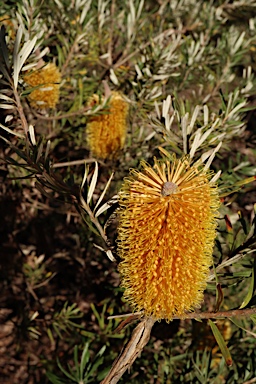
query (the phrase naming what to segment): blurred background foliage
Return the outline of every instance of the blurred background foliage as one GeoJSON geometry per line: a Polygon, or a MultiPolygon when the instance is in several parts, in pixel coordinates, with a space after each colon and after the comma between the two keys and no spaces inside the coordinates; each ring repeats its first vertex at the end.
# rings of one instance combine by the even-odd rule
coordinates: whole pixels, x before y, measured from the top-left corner
{"type": "MultiPolygon", "coordinates": [[[[255,120],[256,0],[240,0],[172,0],[144,1],[86,0],[4,1],[0,8],[1,38],[0,71],[1,75],[0,208],[0,261],[1,295],[0,366],[2,383],[95,383],[101,381],[130,335],[132,327],[116,332],[120,318],[108,320],[108,316],[129,313],[130,309],[122,299],[115,250],[117,219],[115,213],[117,193],[130,168],[138,166],[142,157],[150,163],[160,147],[179,156],[185,153],[194,160],[203,159],[218,175],[222,204],[213,258],[215,267],[211,272],[202,310],[213,311],[217,307],[223,310],[254,307],[256,303],[255,288],[255,203],[256,137],[255,120]],[[108,114],[108,98],[99,106],[88,106],[88,102],[95,93],[103,99],[105,94],[104,81],[110,90],[122,93],[129,106],[125,146],[115,159],[93,159],[86,137],[86,127],[91,117],[108,114]],[[27,88],[24,78],[27,72],[42,62],[56,64],[61,74],[59,103],[52,109],[37,109],[31,106],[29,96],[32,90],[27,88]]],[[[150,341],[142,355],[119,382],[128,383],[256,383],[255,349],[256,315],[238,320],[221,320],[216,323],[228,345],[234,365],[227,367],[206,321],[175,320],[169,324],[155,323],[150,341]]]]}

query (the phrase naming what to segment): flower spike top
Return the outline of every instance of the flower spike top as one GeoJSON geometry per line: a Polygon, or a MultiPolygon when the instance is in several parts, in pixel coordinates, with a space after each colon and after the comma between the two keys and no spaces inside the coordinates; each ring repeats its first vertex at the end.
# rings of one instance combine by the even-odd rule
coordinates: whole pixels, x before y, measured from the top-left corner
{"type": "Polygon", "coordinates": [[[219,207],[219,199],[217,186],[210,182],[213,173],[204,169],[202,165],[198,163],[191,165],[187,156],[179,159],[160,161],[155,159],[153,168],[142,160],[141,166],[142,170],[131,170],[130,176],[126,179],[120,193],[120,220],[118,230],[118,251],[122,260],[119,266],[122,281],[121,285],[125,288],[124,296],[136,311],[143,311],[146,316],[152,316],[158,320],[163,319],[169,321],[175,316],[181,316],[199,306],[202,300],[210,265],[212,264],[212,252],[215,236],[217,211],[219,207]]]}
{"type": "Polygon", "coordinates": [[[59,98],[59,84],[61,80],[61,75],[58,69],[54,63],[49,63],[43,67],[32,71],[24,76],[24,80],[29,86],[36,87],[29,95],[30,103],[32,107],[41,109],[48,108],[54,108],[58,102],[59,98]]]}

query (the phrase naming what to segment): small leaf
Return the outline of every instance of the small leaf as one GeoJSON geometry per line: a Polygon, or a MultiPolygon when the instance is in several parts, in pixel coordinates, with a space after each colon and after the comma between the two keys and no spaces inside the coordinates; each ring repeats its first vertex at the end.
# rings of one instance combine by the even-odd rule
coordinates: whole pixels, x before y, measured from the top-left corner
{"type": "Polygon", "coordinates": [[[89,204],[93,195],[96,185],[98,176],[98,164],[99,163],[95,162],[95,168],[94,172],[90,185],[87,196],[87,204],[89,204]]]}
{"type": "Polygon", "coordinates": [[[47,378],[49,379],[52,384],[65,384],[66,382],[61,380],[61,379],[52,373],[47,371],[46,374],[47,378]]]}
{"type": "Polygon", "coordinates": [[[249,234],[248,233],[245,219],[244,219],[242,214],[241,211],[238,211],[239,220],[238,220],[241,224],[245,235],[249,234]]]}
{"type": "Polygon", "coordinates": [[[0,94],[0,98],[6,101],[8,101],[12,103],[14,103],[14,100],[8,96],[4,94],[0,94]]]}
{"type": "Polygon", "coordinates": [[[8,110],[16,108],[12,105],[10,104],[2,104],[1,102],[0,107],[2,109],[7,109],[8,110]]]}
{"type": "Polygon", "coordinates": [[[88,341],[85,345],[85,346],[82,353],[80,365],[80,378],[84,377],[83,376],[83,373],[87,364],[88,364],[90,358],[89,349],[89,345],[88,341]]]}
{"type": "Polygon", "coordinates": [[[15,55],[14,53],[13,58],[13,70],[14,68],[13,75],[13,80],[15,89],[17,88],[18,82],[19,74],[25,62],[33,50],[35,46],[37,40],[36,35],[30,42],[30,40],[26,42],[20,52],[19,52],[15,55]]]}
{"type": "Polygon", "coordinates": [[[57,357],[57,364],[59,368],[65,376],[69,378],[71,380],[76,382],[76,378],[63,368],[61,364],[60,363],[59,359],[57,357]]]}
{"type": "Polygon", "coordinates": [[[208,322],[212,330],[214,336],[217,342],[223,356],[225,360],[227,365],[230,366],[232,365],[232,358],[228,348],[226,344],[224,339],[215,323],[213,322],[209,319],[208,322]]]}
{"type": "Polygon", "coordinates": [[[108,201],[99,208],[95,214],[95,216],[96,218],[108,209],[112,207],[113,205],[113,204],[117,203],[118,199],[118,195],[113,196],[109,201],[108,201]]]}
{"type": "Polygon", "coordinates": [[[88,164],[87,166],[85,161],[85,168],[84,175],[81,186],[81,191],[83,188],[85,183],[89,172],[89,169],[88,164]]]}
{"type": "MultiPolygon", "coordinates": [[[[29,127],[29,132],[31,141],[33,146],[37,146],[36,145],[35,133],[33,125],[30,124],[29,127]]],[[[37,159],[36,163],[38,161],[37,159]]]]}
{"type": "Polygon", "coordinates": [[[256,315],[251,315],[250,318],[252,320],[255,325],[256,325],[256,315]]]}
{"type": "Polygon", "coordinates": [[[220,283],[219,282],[216,286],[216,291],[217,295],[216,299],[215,312],[218,312],[223,302],[224,298],[223,291],[220,283]]]}
{"type": "Polygon", "coordinates": [[[26,137],[22,134],[17,132],[15,132],[10,129],[6,127],[0,123],[0,127],[6,131],[7,132],[13,135],[23,139],[24,138],[26,137]]]}
{"type": "Polygon", "coordinates": [[[237,327],[241,329],[247,333],[251,335],[255,338],[256,338],[256,333],[249,330],[245,328],[241,325],[237,319],[233,318],[229,318],[229,320],[233,322],[237,327]]]}
{"type": "Polygon", "coordinates": [[[98,200],[93,212],[95,213],[96,210],[99,205],[104,197],[107,190],[110,184],[114,174],[113,171],[102,193],[99,199],[98,200]]]}
{"type": "Polygon", "coordinates": [[[227,230],[228,232],[232,232],[233,228],[232,229],[232,225],[228,215],[225,215],[224,217],[226,225],[227,230]]]}
{"type": "Polygon", "coordinates": [[[254,270],[254,266],[252,269],[252,274],[249,287],[247,294],[244,300],[239,308],[241,309],[247,306],[250,301],[252,298],[254,291],[254,277],[255,273],[254,270]]]}
{"type": "Polygon", "coordinates": [[[22,26],[20,25],[17,31],[17,32],[14,45],[13,56],[14,57],[16,58],[17,57],[20,46],[20,44],[22,36],[23,31],[22,30],[22,26]]]}
{"type": "Polygon", "coordinates": [[[253,176],[242,180],[235,183],[234,182],[234,186],[244,186],[244,185],[252,182],[256,180],[256,176],[253,176]]]}

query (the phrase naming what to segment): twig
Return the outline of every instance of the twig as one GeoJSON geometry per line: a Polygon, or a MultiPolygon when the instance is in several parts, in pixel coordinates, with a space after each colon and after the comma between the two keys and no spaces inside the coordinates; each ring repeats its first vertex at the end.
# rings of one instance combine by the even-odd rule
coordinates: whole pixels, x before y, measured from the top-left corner
{"type": "Polygon", "coordinates": [[[77,46],[77,42],[79,38],[79,35],[77,35],[73,43],[69,52],[65,61],[65,62],[62,67],[61,74],[63,76],[67,67],[68,66],[70,61],[71,61],[74,51],[77,46]]]}
{"type": "Polygon", "coordinates": [[[213,312],[205,312],[197,313],[195,312],[186,314],[183,318],[182,316],[173,317],[173,319],[213,319],[220,318],[241,317],[246,317],[251,315],[256,314],[256,308],[250,308],[248,309],[238,309],[225,311],[213,312]]]}
{"type": "Polygon", "coordinates": [[[59,120],[64,118],[75,117],[73,116],[83,115],[86,111],[91,110],[91,107],[87,106],[89,107],[84,107],[74,112],[72,112],[64,114],[53,116],[45,116],[34,112],[34,115],[38,118],[44,120],[48,120],[50,121],[55,120],[59,120]]]}
{"type": "MultiPolygon", "coordinates": [[[[229,258],[216,267],[216,272],[218,272],[223,268],[228,266],[238,261],[238,259],[242,258],[246,256],[246,254],[241,254],[241,252],[245,250],[255,243],[256,241],[256,239],[254,235],[252,236],[242,244],[229,254],[229,258]]],[[[212,273],[207,280],[208,282],[214,280],[216,274],[212,273]]]]}
{"type": "Polygon", "coordinates": [[[24,130],[26,135],[27,135],[29,129],[27,120],[25,116],[24,112],[17,89],[13,86],[13,92],[15,99],[18,112],[20,117],[21,123],[22,126],[24,130]]]}
{"type": "Polygon", "coordinates": [[[114,15],[115,11],[115,5],[116,1],[114,0],[112,0],[111,7],[111,11],[110,9],[111,15],[111,23],[109,33],[108,53],[108,56],[107,61],[109,66],[111,67],[113,62],[112,52],[113,46],[113,34],[115,19],[114,15]]]}
{"type": "MultiPolygon", "coordinates": [[[[182,316],[175,316],[172,318],[173,320],[180,319],[184,320],[187,319],[208,319],[238,317],[244,317],[256,314],[256,308],[249,308],[245,309],[237,309],[225,311],[211,312],[194,312],[185,314],[182,316]]],[[[108,319],[120,318],[127,317],[131,316],[131,313],[124,315],[117,315],[109,316],[108,319]]],[[[132,315],[138,315],[143,314],[142,312],[136,312],[132,315]]]]}
{"type": "Polygon", "coordinates": [[[89,216],[92,223],[94,224],[107,246],[109,246],[109,241],[101,225],[98,220],[94,215],[88,204],[85,201],[81,195],[79,204],[86,212],[89,216]]]}
{"type": "MultiPolygon", "coordinates": [[[[114,362],[111,369],[105,379],[100,384],[116,384],[128,368],[130,368],[135,360],[141,352],[149,340],[152,328],[156,320],[150,317],[148,317],[141,320],[134,330],[130,340],[122,351],[118,357],[114,362]]],[[[256,308],[252,308],[248,309],[238,309],[226,311],[213,312],[189,313],[182,316],[176,316],[172,319],[183,319],[181,320],[190,319],[212,319],[223,318],[242,317],[251,315],[256,314],[256,308]]],[[[111,316],[107,318],[110,319],[117,318],[121,316],[111,316]]],[[[131,317],[131,314],[127,315],[131,317]]],[[[123,321],[126,322],[127,320],[123,321]]]]}
{"type": "Polygon", "coordinates": [[[122,376],[127,369],[130,368],[133,363],[137,357],[141,352],[146,344],[148,343],[150,336],[152,328],[155,322],[155,320],[150,317],[148,318],[144,318],[136,327],[133,332],[130,340],[127,344],[125,348],[123,349],[118,357],[114,362],[110,371],[106,377],[100,384],[116,384],[122,376]]]}
{"type": "MultiPolygon", "coordinates": [[[[52,165],[52,168],[57,168],[69,166],[78,165],[83,165],[87,163],[91,163],[95,162],[95,159],[92,158],[90,159],[77,160],[66,162],[60,163],[56,163],[52,165]]],[[[102,166],[104,163],[101,162],[102,166]]],[[[98,160],[97,160],[98,162],[100,161],[98,160]]]]}

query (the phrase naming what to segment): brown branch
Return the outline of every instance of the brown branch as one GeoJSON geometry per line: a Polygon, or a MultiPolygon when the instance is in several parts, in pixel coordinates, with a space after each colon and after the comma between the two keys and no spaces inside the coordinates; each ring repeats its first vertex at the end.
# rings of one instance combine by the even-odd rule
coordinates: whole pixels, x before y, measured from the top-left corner
{"type": "Polygon", "coordinates": [[[84,107],[74,112],[72,112],[64,114],[53,116],[45,116],[34,112],[34,115],[38,118],[40,119],[52,121],[53,120],[59,120],[65,118],[73,117],[75,116],[82,115],[89,110],[93,109],[92,108],[88,106],[89,107],[84,107]]]}
{"type": "MultiPolygon", "coordinates": [[[[255,308],[239,309],[230,310],[226,311],[210,312],[195,312],[184,314],[184,316],[175,316],[172,318],[173,320],[180,319],[184,320],[187,319],[208,319],[238,317],[244,317],[256,314],[256,306],[255,308]]],[[[127,317],[131,316],[131,313],[130,313],[126,315],[119,315],[109,316],[108,319],[120,318],[127,317]]],[[[140,316],[139,315],[143,316],[143,312],[137,312],[132,315],[140,316]]]]}
{"type": "Polygon", "coordinates": [[[112,0],[111,7],[111,11],[110,9],[111,15],[111,23],[109,33],[108,53],[108,55],[107,62],[109,67],[111,67],[113,62],[112,52],[113,48],[113,33],[115,21],[114,12],[115,14],[115,4],[116,0],[112,0]]]}
{"type": "MultiPolygon", "coordinates": [[[[117,359],[114,362],[109,372],[101,384],[116,384],[125,372],[126,370],[130,368],[135,360],[142,351],[145,346],[149,340],[152,328],[156,320],[151,317],[147,317],[142,319],[136,327],[133,332],[130,340],[121,352],[117,359]]],[[[226,318],[250,316],[251,315],[256,314],[256,308],[250,308],[248,309],[238,309],[226,311],[213,312],[189,313],[182,316],[176,316],[172,319],[209,319],[226,318]]],[[[138,311],[136,317],[128,313],[129,318],[123,322],[124,326],[132,320],[136,319],[140,314],[138,311]]],[[[111,316],[107,318],[110,319],[121,317],[122,316],[111,316]]],[[[122,329],[123,327],[118,326],[122,329]]]]}
{"type": "Polygon", "coordinates": [[[142,351],[144,347],[148,342],[151,334],[151,330],[155,322],[155,320],[150,317],[142,319],[140,323],[136,327],[133,332],[130,340],[122,351],[118,357],[114,362],[111,369],[105,379],[100,384],[116,384],[122,376],[127,369],[129,369],[135,360],[142,351]]]}
{"type": "Polygon", "coordinates": [[[85,201],[82,196],[81,194],[79,204],[81,208],[83,208],[90,218],[90,220],[94,225],[96,227],[102,238],[108,247],[109,247],[109,241],[100,223],[96,217],[95,218],[94,214],[87,203],[85,201]]]}
{"type": "Polygon", "coordinates": [[[76,49],[78,45],[77,42],[80,36],[78,34],[75,38],[75,39],[72,45],[68,54],[64,63],[62,67],[61,72],[62,78],[71,60],[75,50],[76,49]]]}
{"type": "Polygon", "coordinates": [[[15,98],[16,104],[17,109],[20,117],[21,123],[22,126],[26,135],[27,135],[29,129],[27,120],[25,116],[23,108],[21,102],[20,97],[16,88],[13,85],[13,93],[15,98]]]}
{"type": "Polygon", "coordinates": [[[173,317],[173,319],[210,319],[223,318],[238,317],[242,317],[249,316],[255,314],[256,314],[256,308],[250,308],[248,309],[238,309],[225,311],[213,312],[208,312],[194,313],[196,312],[186,314],[184,317],[173,317]]]}

